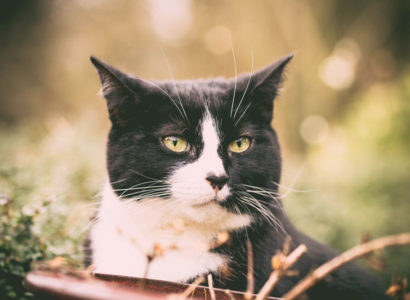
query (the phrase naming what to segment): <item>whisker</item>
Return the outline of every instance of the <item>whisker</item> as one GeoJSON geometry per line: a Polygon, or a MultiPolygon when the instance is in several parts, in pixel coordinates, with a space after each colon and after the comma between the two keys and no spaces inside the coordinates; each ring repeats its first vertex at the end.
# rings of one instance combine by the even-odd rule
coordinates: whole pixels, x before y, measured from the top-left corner
{"type": "Polygon", "coordinates": [[[234,89],[233,96],[232,100],[230,113],[230,117],[232,117],[233,110],[235,99],[237,84],[237,77],[236,79],[237,73],[237,65],[235,53],[233,45],[233,43],[232,42],[231,46],[233,58],[234,64],[234,89]]]}
{"type": "Polygon", "coordinates": [[[283,227],[274,215],[267,207],[273,207],[281,208],[280,199],[274,195],[273,196],[271,191],[264,191],[268,193],[263,193],[263,189],[259,187],[260,191],[254,191],[254,192],[266,197],[267,196],[275,201],[276,205],[271,202],[264,201],[256,198],[249,193],[249,190],[245,191],[239,191],[240,198],[244,201],[250,206],[256,209],[259,213],[265,217],[272,226],[278,227],[281,231],[285,232],[283,227]],[[268,206],[266,207],[261,204],[264,203],[268,206]]]}
{"type": "Polygon", "coordinates": [[[292,188],[295,186],[297,180],[300,176],[303,171],[304,167],[302,166],[294,177],[291,182],[290,187],[285,186],[273,181],[273,185],[274,184],[280,188],[285,189],[286,191],[286,192],[282,197],[282,198],[286,198],[291,192],[303,193],[304,192],[311,192],[314,190],[300,190],[292,188]]]}
{"type": "Polygon", "coordinates": [[[131,172],[132,172],[148,179],[155,180],[153,181],[165,182],[162,180],[151,177],[148,176],[136,171],[132,169],[131,172]]]}
{"type": "Polygon", "coordinates": [[[155,83],[151,81],[146,81],[150,84],[162,91],[173,103],[183,118],[185,118],[185,117],[177,103],[167,92],[158,85],[155,83]]]}
{"type": "Polygon", "coordinates": [[[121,179],[114,181],[110,181],[111,184],[114,184],[125,181],[129,178],[123,178],[125,179],[121,179]]]}
{"type": "Polygon", "coordinates": [[[176,85],[176,82],[171,69],[170,66],[169,62],[162,47],[160,46],[161,53],[163,58],[164,59],[168,69],[168,71],[172,79],[173,84],[177,94],[178,100],[179,98],[179,103],[184,115],[186,120],[188,121],[188,118],[185,110],[183,106],[182,101],[180,97],[180,95],[176,85]]]}
{"type": "Polygon", "coordinates": [[[251,105],[251,102],[250,102],[245,109],[241,115],[235,123],[234,126],[235,128],[239,122],[244,116],[247,111],[251,105]]]}
{"type": "Polygon", "coordinates": [[[158,185],[159,184],[155,185],[153,184],[155,183],[151,183],[151,184],[144,186],[140,186],[138,187],[136,186],[125,189],[119,189],[115,191],[135,191],[147,189],[151,189],[164,187],[166,186],[162,184],[158,185]]]}
{"type": "Polygon", "coordinates": [[[255,190],[247,189],[246,192],[251,193],[252,193],[264,196],[268,196],[275,199],[279,199],[279,194],[273,192],[260,190],[255,190]]]}
{"type": "Polygon", "coordinates": [[[253,189],[258,190],[265,192],[268,192],[274,194],[278,196],[280,196],[280,193],[278,191],[263,187],[251,185],[246,184],[242,184],[242,186],[253,189]]]}
{"type": "Polygon", "coordinates": [[[254,59],[253,50],[251,54],[252,59],[251,72],[251,74],[248,80],[247,85],[244,92],[236,109],[233,117],[235,120],[235,118],[240,107],[248,89],[253,75],[254,61],[254,59]]]}
{"type": "Polygon", "coordinates": [[[265,217],[265,219],[274,227],[279,228],[283,233],[287,233],[286,232],[281,224],[271,211],[261,205],[258,201],[258,200],[252,197],[241,197],[240,199],[244,200],[248,205],[256,209],[261,215],[265,217]]]}
{"type": "Polygon", "coordinates": [[[133,196],[134,199],[142,199],[155,198],[163,196],[169,196],[170,194],[169,192],[165,191],[155,191],[150,193],[148,192],[140,194],[134,193],[133,195],[129,195],[129,196],[133,196]]]}
{"type": "Polygon", "coordinates": [[[129,190],[146,184],[147,187],[152,186],[155,184],[161,183],[160,182],[154,181],[146,181],[148,182],[144,182],[137,184],[136,184],[128,188],[118,189],[114,189],[113,187],[113,191],[118,192],[126,190],[129,190]]]}
{"type": "MultiPolygon", "coordinates": [[[[279,200],[281,199],[271,196],[272,195],[258,194],[260,195],[264,197],[270,197],[268,198],[272,200],[275,202],[269,201],[265,201],[258,198],[257,201],[267,206],[270,206],[274,208],[282,208],[282,206],[279,200]]],[[[255,197],[248,193],[246,195],[250,197],[255,198],[255,197]]],[[[255,193],[257,194],[259,193],[255,193]]]]}
{"type": "Polygon", "coordinates": [[[79,235],[80,235],[89,230],[92,226],[96,224],[99,220],[98,216],[95,217],[88,222],[80,232],[79,235]]]}
{"type": "Polygon", "coordinates": [[[244,195],[248,197],[250,197],[261,203],[265,204],[265,205],[277,208],[281,208],[280,198],[277,197],[270,194],[266,194],[257,192],[250,191],[246,190],[248,191],[242,191],[238,194],[244,195]],[[272,201],[266,201],[258,198],[258,199],[251,195],[251,193],[254,193],[260,195],[264,197],[269,197],[269,199],[274,200],[275,203],[272,203],[272,201]]]}
{"type": "MultiPolygon", "coordinates": [[[[155,185],[154,187],[152,183],[151,185],[148,185],[144,187],[145,186],[141,187],[131,187],[126,189],[121,193],[120,197],[129,193],[126,192],[130,191],[145,190],[146,190],[150,188],[150,187],[155,188],[157,187],[155,185]]],[[[159,187],[161,187],[160,185],[159,187]]]]}

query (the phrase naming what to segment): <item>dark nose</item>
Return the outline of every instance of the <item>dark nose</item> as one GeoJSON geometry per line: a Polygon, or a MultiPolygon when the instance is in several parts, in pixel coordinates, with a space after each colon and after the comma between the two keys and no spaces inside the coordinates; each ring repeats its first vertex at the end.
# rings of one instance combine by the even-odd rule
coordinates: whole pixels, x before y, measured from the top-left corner
{"type": "Polygon", "coordinates": [[[215,191],[221,190],[226,183],[228,182],[229,178],[227,175],[217,176],[212,174],[207,176],[206,179],[210,184],[215,191]]]}

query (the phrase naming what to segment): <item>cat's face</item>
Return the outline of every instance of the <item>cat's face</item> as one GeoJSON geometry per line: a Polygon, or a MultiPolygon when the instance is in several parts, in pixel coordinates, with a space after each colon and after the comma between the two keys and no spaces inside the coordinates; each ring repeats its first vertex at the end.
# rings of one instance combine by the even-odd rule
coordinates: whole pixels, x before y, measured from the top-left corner
{"type": "Polygon", "coordinates": [[[243,75],[233,79],[219,79],[187,81],[148,82],[125,74],[93,58],[92,62],[98,69],[112,124],[108,142],[107,163],[110,182],[117,195],[128,199],[135,198],[136,201],[148,198],[162,198],[166,201],[175,201],[177,206],[202,209],[209,205],[216,205],[227,208],[231,212],[252,212],[264,203],[262,199],[268,198],[266,192],[257,188],[265,188],[274,193],[280,177],[280,152],[276,134],[270,125],[274,101],[284,68],[292,56],[288,56],[252,75],[243,75]],[[261,199],[260,204],[255,204],[255,199],[261,199]]]}

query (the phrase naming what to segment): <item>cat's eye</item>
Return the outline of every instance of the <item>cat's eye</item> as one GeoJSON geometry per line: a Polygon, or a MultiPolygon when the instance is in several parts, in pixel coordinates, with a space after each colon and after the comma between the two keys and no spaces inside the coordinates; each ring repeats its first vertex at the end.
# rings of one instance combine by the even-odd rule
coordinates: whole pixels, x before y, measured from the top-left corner
{"type": "Polygon", "coordinates": [[[248,150],[251,145],[251,139],[248,137],[242,136],[235,140],[230,143],[228,147],[229,151],[237,153],[240,153],[245,151],[248,150]]]}
{"type": "Polygon", "coordinates": [[[182,137],[174,136],[167,136],[162,139],[163,144],[169,149],[175,152],[183,152],[187,150],[188,148],[188,143],[186,139],[182,137]]]}

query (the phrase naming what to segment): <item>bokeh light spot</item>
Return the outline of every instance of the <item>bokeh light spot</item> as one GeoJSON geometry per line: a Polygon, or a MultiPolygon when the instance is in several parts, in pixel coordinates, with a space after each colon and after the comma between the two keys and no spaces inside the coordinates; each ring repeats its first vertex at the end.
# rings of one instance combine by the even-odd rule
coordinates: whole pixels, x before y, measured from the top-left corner
{"type": "Polygon", "coordinates": [[[317,115],[310,115],[303,120],[300,126],[300,135],[305,142],[309,144],[321,144],[325,141],[328,136],[329,127],[328,123],[324,117],[317,115]]]}
{"type": "Polygon", "coordinates": [[[356,76],[356,67],[361,55],[360,48],[354,40],[345,38],[339,41],[336,45],[332,54],[323,60],[319,67],[319,77],[327,86],[338,90],[350,87],[354,81],[356,76]]]}
{"type": "Polygon", "coordinates": [[[179,40],[186,35],[192,23],[191,0],[148,0],[149,5],[152,18],[153,27],[156,33],[166,42],[174,42],[179,40]]]}
{"type": "Polygon", "coordinates": [[[232,36],[231,31],[227,28],[223,26],[215,26],[210,29],[206,32],[204,40],[205,44],[207,50],[216,55],[221,55],[226,53],[230,51],[232,46],[232,36]]]}

